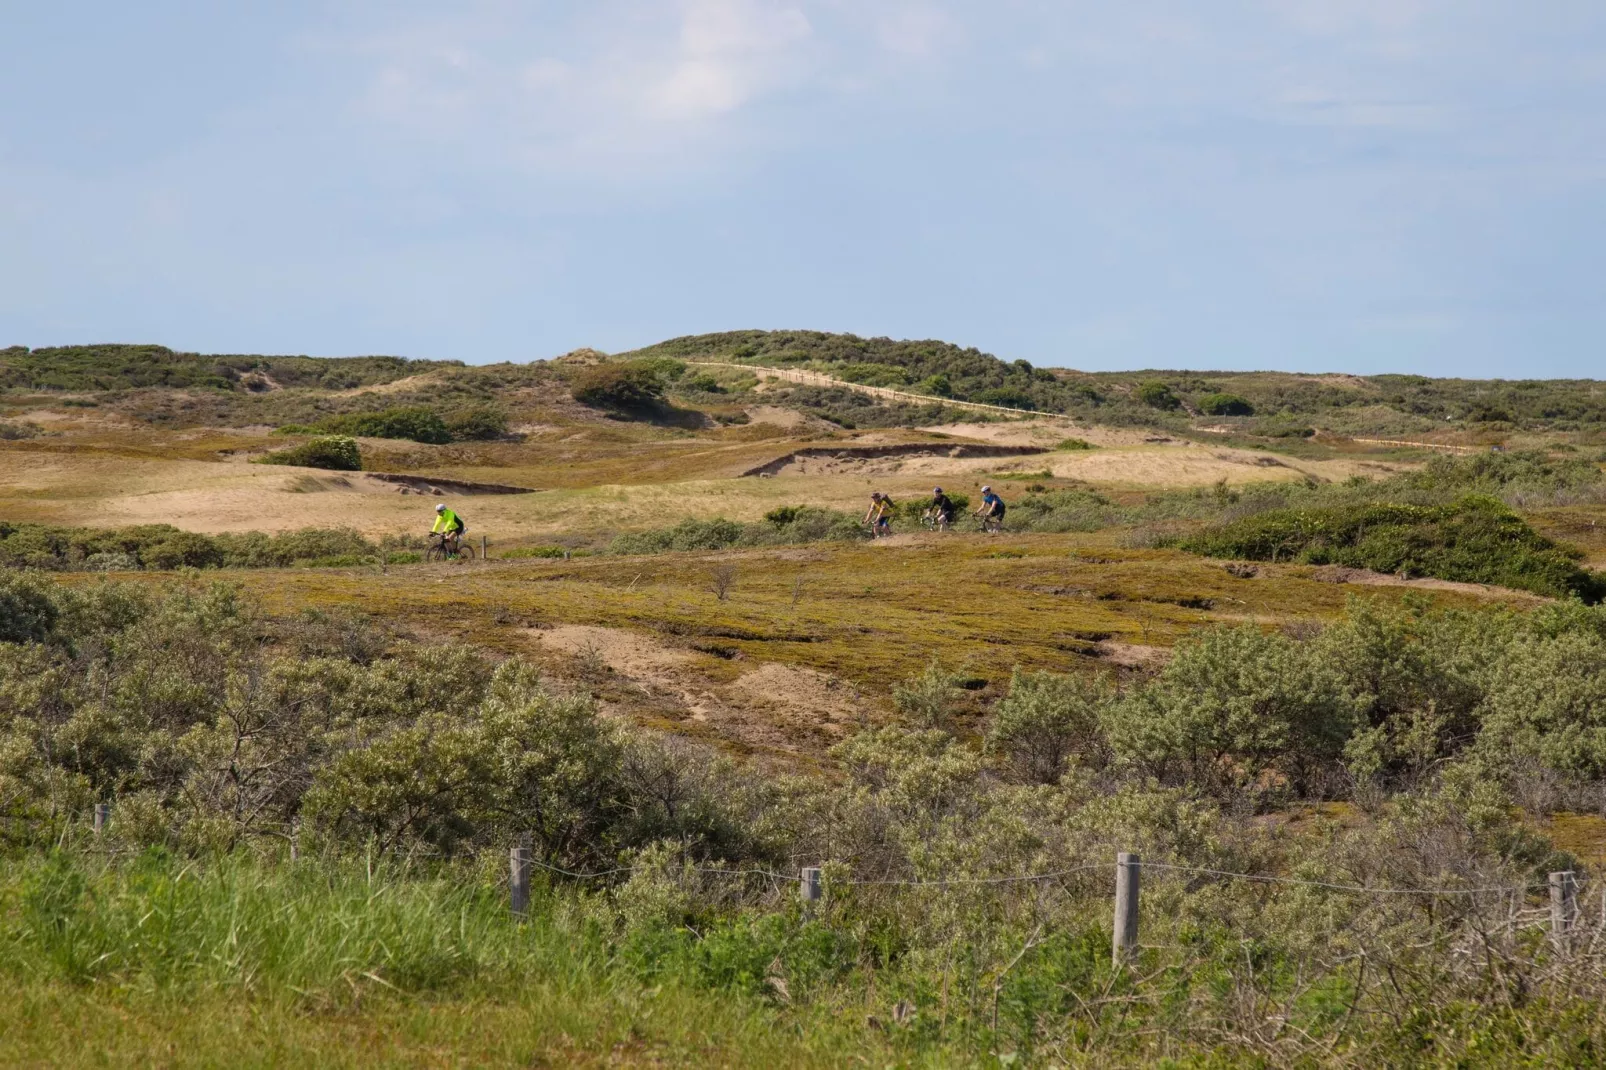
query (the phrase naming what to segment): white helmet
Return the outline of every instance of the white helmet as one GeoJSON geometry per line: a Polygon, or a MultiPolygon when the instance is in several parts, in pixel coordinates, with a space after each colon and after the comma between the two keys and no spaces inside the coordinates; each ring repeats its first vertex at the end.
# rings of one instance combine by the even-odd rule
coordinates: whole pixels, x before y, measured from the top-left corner
{"type": "Polygon", "coordinates": [[[984,484],[981,488],[981,493],[991,493],[991,487],[984,484]]]}
{"type": "Polygon", "coordinates": [[[435,506],[435,510],[437,513],[441,513],[445,511],[446,507],[443,503],[437,503],[435,506]]]}

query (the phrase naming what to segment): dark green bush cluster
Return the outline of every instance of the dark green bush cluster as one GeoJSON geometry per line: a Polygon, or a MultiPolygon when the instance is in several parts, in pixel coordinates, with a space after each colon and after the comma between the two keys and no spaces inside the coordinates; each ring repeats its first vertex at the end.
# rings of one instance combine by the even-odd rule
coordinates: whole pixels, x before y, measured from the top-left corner
{"type": "Polygon", "coordinates": [[[740,547],[775,545],[827,540],[850,541],[867,537],[867,532],[855,516],[809,506],[786,506],[771,511],[762,522],[744,523],[718,518],[707,520],[687,519],[672,527],[620,535],[609,545],[609,552],[617,554],[647,554],[674,551],[709,551],[740,547]]]}
{"type": "Polygon", "coordinates": [[[1182,548],[1215,557],[1341,565],[1409,576],[1430,576],[1446,580],[1500,585],[1556,597],[1576,596],[1595,603],[1606,596],[1606,582],[1578,565],[1580,555],[1539,534],[1497,499],[1473,494],[1441,507],[1375,503],[1345,507],[1273,510],[1207,531],[1183,541],[1182,548]]]}
{"type": "Polygon", "coordinates": [[[575,400],[587,406],[627,415],[642,415],[656,413],[663,407],[667,383],[662,371],[652,360],[601,363],[580,369],[572,378],[571,394],[575,400]]]}
{"type": "Polygon", "coordinates": [[[0,388],[75,391],[109,391],[147,388],[202,389],[249,393],[277,386],[346,389],[388,382],[423,371],[462,366],[457,361],[416,361],[395,357],[318,358],[299,356],[210,355],[178,352],[158,345],[105,344],[101,345],[0,349],[0,388]]]}
{"type": "Polygon", "coordinates": [[[357,471],[363,469],[359,445],[354,438],[342,434],[317,437],[292,447],[272,452],[255,460],[260,464],[285,465],[316,468],[339,471],[357,471]]]}
{"type": "Polygon", "coordinates": [[[39,843],[95,800],[115,798],[124,837],[197,851],[226,850],[258,836],[280,836],[302,821],[310,840],[395,850],[425,847],[448,853],[533,833],[542,857],[585,863],[663,839],[702,844],[701,850],[729,857],[764,855],[764,835],[743,819],[747,788],[714,756],[622,730],[598,715],[590,699],[545,688],[535,668],[513,660],[497,665],[467,648],[396,644],[358,618],[311,614],[285,623],[264,622],[230,587],[175,586],[159,592],[119,583],[56,590],[40,578],[0,573],[0,604],[19,610],[0,646],[0,739],[5,753],[0,762],[0,839],[39,843]]]}
{"type": "Polygon", "coordinates": [[[443,417],[431,408],[424,406],[400,406],[374,412],[344,414],[327,418],[315,426],[318,431],[346,436],[409,440],[429,444],[443,444],[452,440],[452,436],[443,417]]]}
{"type": "Polygon", "coordinates": [[[1198,399],[1197,406],[1203,414],[1216,416],[1249,416],[1255,414],[1254,406],[1247,400],[1237,395],[1217,392],[1204,395],[1198,399]]]}
{"type": "Polygon", "coordinates": [[[169,525],[150,525],[113,529],[72,528],[0,522],[0,567],[82,571],[128,571],[141,569],[286,567],[298,565],[350,565],[379,560],[384,549],[351,529],[311,528],[269,535],[260,532],[205,534],[184,531],[169,525]]]}

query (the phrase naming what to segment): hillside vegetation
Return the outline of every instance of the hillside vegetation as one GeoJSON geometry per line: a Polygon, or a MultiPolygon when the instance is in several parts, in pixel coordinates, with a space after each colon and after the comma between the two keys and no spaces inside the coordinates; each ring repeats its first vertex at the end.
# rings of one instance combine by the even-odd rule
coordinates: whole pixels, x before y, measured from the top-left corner
{"type": "Polygon", "coordinates": [[[87,1014],[69,995],[89,987],[162,1034],[179,1026],[149,995],[183,1006],[229,994],[275,1024],[277,1044],[310,1043],[328,1012],[381,1022],[404,1006],[455,1008],[460,1045],[527,989],[575,1000],[572,1032],[545,1016],[500,1063],[608,1042],[591,1004],[634,1006],[634,1062],[675,1057],[700,1044],[730,1063],[806,1064],[848,1044],[921,1066],[983,1061],[1056,1066],[1069,1051],[1109,1066],[1210,1056],[1215,1066],[1290,1063],[1497,1065],[1552,1062],[1606,1038],[1599,964],[1581,932],[1576,950],[1553,947],[1511,913],[1552,869],[1582,867],[1524,820],[1520,806],[1551,809],[1597,796],[1606,777],[1598,702],[1606,676],[1606,617],[1573,605],[1521,613],[1354,605],[1347,619],[1303,638],[1242,627],[1208,630],[1180,645],[1171,663],[1143,679],[1019,672],[978,740],[955,730],[965,679],[936,663],[906,679],[873,723],[832,750],[841,778],[789,777],[602,716],[584,690],[563,688],[520,659],[410,641],[347,613],[268,618],[229,587],[105,585],[63,589],[11,574],[0,588],[8,627],[0,642],[7,865],[1,884],[3,971],[16,998],[0,1045],[49,1045],[39,1014],[87,1014]],[[1143,952],[1131,970],[1110,963],[1109,875],[1115,850],[1140,850],[1144,861],[1143,952]],[[505,846],[525,837],[544,866],[527,924],[503,913],[505,846]],[[811,914],[798,909],[790,874],[824,862],[828,898],[811,914]],[[96,800],[113,803],[107,833],[90,838],[83,816],[96,800]],[[1286,828],[1256,817],[1331,801],[1286,828]],[[1371,888],[1435,890],[1432,896],[1373,894],[1371,888]]]}
{"type": "Polygon", "coordinates": [[[1517,430],[1606,431],[1606,384],[1596,380],[1504,381],[1437,379],[1411,375],[1351,376],[1163,371],[1092,373],[1052,370],[935,340],[907,341],[808,331],[738,331],[673,339],[623,356],[630,359],[663,357],[810,368],[850,381],[963,400],[1071,414],[1097,423],[1182,426],[1203,416],[1260,436],[1301,436],[1318,428],[1344,434],[1409,434],[1455,429],[1495,433],[1517,430]]]}

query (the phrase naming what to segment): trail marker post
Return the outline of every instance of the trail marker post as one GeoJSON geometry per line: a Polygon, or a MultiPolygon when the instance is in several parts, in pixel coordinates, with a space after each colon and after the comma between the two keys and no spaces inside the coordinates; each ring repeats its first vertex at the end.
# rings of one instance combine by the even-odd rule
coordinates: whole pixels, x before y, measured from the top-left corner
{"type": "Polygon", "coordinates": [[[482,533],[481,540],[481,549],[480,556],[482,561],[486,560],[487,556],[486,552],[487,548],[487,536],[482,533]]]}
{"type": "Polygon", "coordinates": [[[1570,934],[1575,926],[1578,914],[1576,877],[1573,871],[1558,871],[1549,873],[1548,882],[1550,897],[1551,929],[1552,941],[1558,949],[1564,950],[1570,939],[1570,934]]]}
{"type": "Polygon", "coordinates": [[[95,805],[93,816],[93,831],[96,836],[100,836],[105,830],[109,822],[111,808],[109,803],[102,802],[95,805]]]}
{"type": "Polygon", "coordinates": [[[804,905],[804,909],[809,910],[823,898],[821,871],[820,867],[806,867],[801,870],[800,879],[800,898],[804,905]]]}
{"type": "Polygon", "coordinates": [[[1140,877],[1140,857],[1135,853],[1120,852],[1117,859],[1112,956],[1114,965],[1118,968],[1135,960],[1138,952],[1140,877]]]}
{"type": "Polygon", "coordinates": [[[521,843],[510,850],[510,906],[512,914],[521,918],[527,915],[530,901],[531,849],[528,845],[521,843]]]}

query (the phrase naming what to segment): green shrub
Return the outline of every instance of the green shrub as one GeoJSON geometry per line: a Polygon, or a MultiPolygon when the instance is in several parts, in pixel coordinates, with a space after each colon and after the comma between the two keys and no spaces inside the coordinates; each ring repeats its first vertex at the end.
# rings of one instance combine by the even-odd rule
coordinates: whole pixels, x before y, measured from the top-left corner
{"type": "Polygon", "coordinates": [[[276,451],[256,460],[259,464],[288,465],[343,471],[356,471],[362,468],[361,456],[358,444],[354,438],[342,435],[333,435],[317,438],[284,450],[276,451]]]}
{"type": "Polygon", "coordinates": [[[1577,565],[1579,554],[1539,534],[1497,499],[1473,494],[1441,507],[1375,503],[1346,507],[1273,510],[1193,536],[1182,543],[1183,549],[1216,557],[1342,565],[1390,573],[1505,586],[1554,597],[1577,596],[1592,604],[1606,597],[1606,581],[1577,565]]]}
{"type": "Polygon", "coordinates": [[[779,545],[820,541],[850,541],[869,537],[855,516],[810,506],[784,506],[770,511],[763,522],[743,524],[722,518],[707,520],[687,519],[672,527],[624,534],[615,538],[607,550],[612,554],[648,554],[672,551],[716,550],[740,546],[779,545]]]}
{"type": "Polygon", "coordinates": [[[498,555],[505,559],[551,559],[564,557],[565,553],[570,552],[559,546],[539,546],[535,547],[521,547],[508,550],[498,555]]]}
{"type": "Polygon", "coordinates": [[[1061,451],[1082,451],[1095,449],[1095,446],[1083,439],[1082,438],[1065,438],[1056,444],[1055,449],[1061,451]]]}
{"type": "Polygon", "coordinates": [[[1164,411],[1171,411],[1181,407],[1181,402],[1164,382],[1151,380],[1140,383],[1136,389],[1135,396],[1139,402],[1147,406],[1164,411]]]}
{"type": "Polygon", "coordinates": [[[725,393],[724,389],[716,378],[711,374],[705,372],[681,379],[678,384],[680,389],[690,392],[715,393],[725,393]]]}
{"type": "Polygon", "coordinates": [[[1124,701],[1104,707],[1104,723],[1114,754],[1167,784],[1194,784],[1222,794],[1272,789],[1282,777],[1297,788],[1308,787],[1312,777],[1337,762],[1365,704],[1346,690],[1341,675],[1312,648],[1281,635],[1267,635],[1254,626],[1212,629],[1177,646],[1175,654],[1152,685],[1129,693],[1124,701]]]}
{"type": "Polygon", "coordinates": [[[574,377],[570,392],[575,400],[590,407],[626,414],[640,414],[656,412],[662,409],[666,387],[662,374],[648,362],[601,363],[581,369],[574,377]]]}
{"type": "Polygon", "coordinates": [[[57,621],[58,610],[47,586],[41,581],[31,576],[0,572],[0,642],[17,643],[42,642],[50,635],[57,621]]]}
{"type": "Polygon", "coordinates": [[[314,561],[360,563],[377,559],[378,548],[355,530],[310,528],[269,535],[259,532],[204,534],[186,532],[169,525],[148,525],[116,529],[59,528],[46,525],[15,525],[0,523],[0,565],[53,570],[88,570],[92,571],[221,567],[232,568],[285,567],[314,561]]]}
{"type": "Polygon", "coordinates": [[[1105,675],[1090,678],[1041,672],[1023,674],[1018,668],[1012,676],[1009,693],[994,709],[986,740],[988,750],[1003,757],[1023,781],[1044,784],[1056,784],[1073,765],[1096,769],[1106,764],[1109,757],[1103,730],[1109,707],[1118,696],[1112,681],[1105,675]]]}
{"type": "Polygon", "coordinates": [[[509,433],[509,421],[506,412],[493,406],[478,406],[451,412],[445,419],[445,428],[452,439],[466,441],[500,439],[509,433]]]}
{"type": "Polygon", "coordinates": [[[35,438],[42,432],[37,425],[26,422],[14,423],[0,420],[0,441],[12,441],[35,438]]]}
{"type": "Polygon", "coordinates": [[[318,424],[319,429],[328,433],[348,436],[408,440],[428,444],[443,444],[451,441],[452,436],[443,418],[432,409],[424,406],[402,406],[376,412],[345,414],[326,418],[318,424]]]}
{"type": "Polygon", "coordinates": [[[1252,416],[1255,411],[1254,406],[1247,400],[1236,395],[1224,393],[1210,393],[1198,399],[1197,406],[1204,414],[1216,416],[1252,416]]]}

